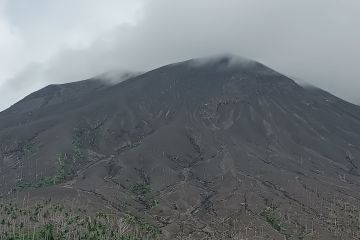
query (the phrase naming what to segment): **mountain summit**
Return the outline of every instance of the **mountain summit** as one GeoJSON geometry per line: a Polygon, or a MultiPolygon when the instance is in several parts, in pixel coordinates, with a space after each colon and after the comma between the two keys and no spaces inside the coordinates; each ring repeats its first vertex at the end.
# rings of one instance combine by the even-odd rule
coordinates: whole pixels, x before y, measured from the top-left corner
{"type": "Polygon", "coordinates": [[[61,85],[51,85],[30,95],[0,114],[0,174],[1,178],[0,191],[4,199],[22,198],[43,199],[49,196],[58,201],[82,201],[96,209],[105,204],[121,215],[125,213],[143,218],[161,230],[161,237],[167,239],[277,239],[342,239],[359,238],[360,161],[360,107],[344,101],[320,89],[299,86],[293,80],[257,62],[232,56],[219,56],[214,58],[194,59],[161,67],[113,85],[105,84],[100,78],[61,85]]]}

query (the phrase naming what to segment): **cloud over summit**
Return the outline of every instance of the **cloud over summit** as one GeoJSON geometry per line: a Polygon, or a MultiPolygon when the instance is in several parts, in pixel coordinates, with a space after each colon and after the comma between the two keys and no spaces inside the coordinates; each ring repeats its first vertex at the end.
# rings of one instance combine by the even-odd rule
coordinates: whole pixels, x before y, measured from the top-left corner
{"type": "Polygon", "coordinates": [[[106,72],[122,69],[137,71],[145,71],[166,64],[183,60],[227,52],[259,61],[295,79],[303,80],[323,88],[351,101],[359,101],[357,91],[360,87],[360,74],[358,70],[360,33],[357,29],[360,24],[360,17],[357,12],[360,7],[360,2],[356,0],[339,1],[335,0],[302,1],[292,0],[229,0],[225,1],[215,0],[121,0],[78,0],[50,1],[0,0],[0,80],[1,108],[7,107],[25,95],[48,84],[80,80],[106,72]]]}

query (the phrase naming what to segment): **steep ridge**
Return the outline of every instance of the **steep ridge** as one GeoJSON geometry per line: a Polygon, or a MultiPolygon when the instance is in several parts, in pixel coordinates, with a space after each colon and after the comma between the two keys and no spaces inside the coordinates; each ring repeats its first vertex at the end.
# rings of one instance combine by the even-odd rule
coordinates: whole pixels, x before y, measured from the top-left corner
{"type": "Polygon", "coordinates": [[[29,96],[0,114],[0,172],[1,180],[0,193],[7,198],[27,193],[34,197],[46,197],[50,191],[61,200],[79,192],[100,198],[119,211],[144,217],[162,229],[164,239],[234,239],[242,237],[265,239],[340,239],[359,236],[360,124],[360,107],[346,102],[320,89],[300,86],[287,77],[257,62],[234,57],[224,56],[207,59],[195,59],[162,67],[112,86],[96,80],[47,87],[29,96]],[[63,167],[64,175],[59,177],[59,167],[63,167]]]}

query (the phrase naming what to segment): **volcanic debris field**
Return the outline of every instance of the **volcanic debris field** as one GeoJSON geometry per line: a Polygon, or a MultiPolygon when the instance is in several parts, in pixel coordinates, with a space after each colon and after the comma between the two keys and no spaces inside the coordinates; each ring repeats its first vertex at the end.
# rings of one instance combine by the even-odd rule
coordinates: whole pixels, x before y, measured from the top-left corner
{"type": "Polygon", "coordinates": [[[31,94],[0,114],[0,239],[119,239],[124,240],[149,239],[360,239],[360,107],[342,100],[318,88],[301,86],[287,77],[257,62],[231,57],[218,57],[209,59],[196,59],[168,65],[130,78],[117,84],[109,84],[99,78],[59,85],[51,85],[31,94]]]}

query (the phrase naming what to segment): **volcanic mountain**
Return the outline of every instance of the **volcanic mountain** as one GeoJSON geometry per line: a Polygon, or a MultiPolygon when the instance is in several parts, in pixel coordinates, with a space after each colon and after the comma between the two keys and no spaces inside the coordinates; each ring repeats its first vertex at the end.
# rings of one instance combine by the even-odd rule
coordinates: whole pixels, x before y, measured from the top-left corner
{"type": "Polygon", "coordinates": [[[66,84],[48,86],[28,96],[0,114],[0,192],[4,201],[11,199],[45,199],[50,197],[57,201],[79,201],[95,210],[106,206],[119,214],[132,214],[159,228],[163,239],[359,239],[360,234],[360,108],[315,87],[303,87],[287,77],[257,62],[230,56],[203,59],[194,59],[161,67],[116,84],[108,84],[99,78],[66,84]]]}

